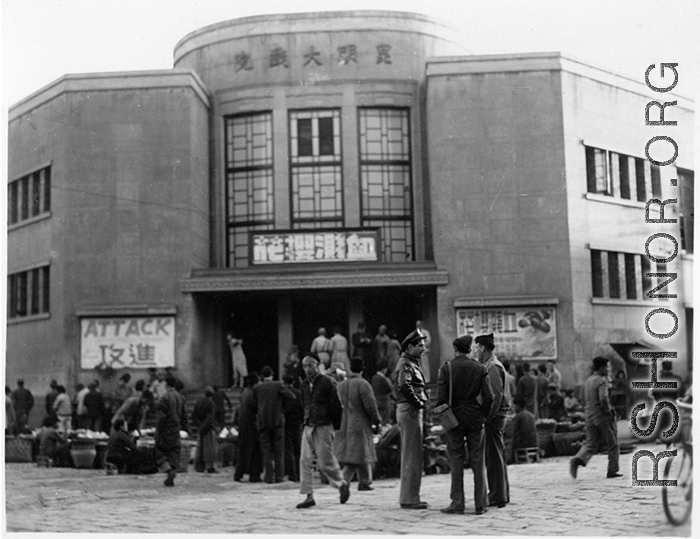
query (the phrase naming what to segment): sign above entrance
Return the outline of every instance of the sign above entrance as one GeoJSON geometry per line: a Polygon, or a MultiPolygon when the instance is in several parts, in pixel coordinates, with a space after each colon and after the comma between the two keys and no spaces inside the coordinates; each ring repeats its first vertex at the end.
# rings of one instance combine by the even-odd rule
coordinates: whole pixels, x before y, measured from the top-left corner
{"type": "Polygon", "coordinates": [[[557,360],[557,340],[556,311],[554,307],[537,306],[533,305],[508,308],[478,308],[456,309],[457,336],[470,335],[474,337],[483,334],[494,333],[495,353],[498,358],[513,360],[557,360]]]}
{"type": "Polygon", "coordinates": [[[294,231],[267,233],[255,232],[251,234],[252,256],[251,265],[335,262],[378,261],[378,229],[347,229],[343,230],[325,231],[319,230],[302,232],[294,231]]]}

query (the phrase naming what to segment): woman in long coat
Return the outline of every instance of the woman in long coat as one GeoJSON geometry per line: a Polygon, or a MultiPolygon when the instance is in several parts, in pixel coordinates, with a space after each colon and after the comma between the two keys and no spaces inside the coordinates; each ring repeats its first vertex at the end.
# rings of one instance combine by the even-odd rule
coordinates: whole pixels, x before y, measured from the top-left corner
{"type": "Polygon", "coordinates": [[[204,397],[196,402],[192,415],[192,421],[198,430],[198,443],[195,461],[195,470],[199,472],[218,473],[214,465],[217,455],[218,444],[217,433],[215,426],[215,407],[213,399],[214,391],[211,386],[207,386],[204,393],[204,397]]]}
{"type": "Polygon", "coordinates": [[[359,482],[358,491],[372,490],[372,466],[377,460],[373,437],[372,425],[381,425],[381,420],[371,385],[361,375],[364,368],[364,359],[355,356],[351,361],[351,373],[348,378],[339,384],[338,391],[343,407],[343,415],[340,429],[336,433],[334,444],[334,451],[338,460],[343,466],[342,470],[344,478],[349,484],[357,471],[359,482]]]}

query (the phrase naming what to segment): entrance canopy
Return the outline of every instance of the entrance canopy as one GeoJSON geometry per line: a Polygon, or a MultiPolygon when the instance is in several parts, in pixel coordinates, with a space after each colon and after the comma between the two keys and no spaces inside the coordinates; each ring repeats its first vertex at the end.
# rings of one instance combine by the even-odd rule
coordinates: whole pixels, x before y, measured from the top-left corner
{"type": "Polygon", "coordinates": [[[332,289],[442,285],[448,285],[448,274],[446,270],[438,270],[433,263],[417,263],[391,264],[373,263],[375,264],[350,265],[346,264],[320,268],[316,265],[298,265],[293,268],[283,267],[274,267],[243,269],[194,269],[190,277],[180,281],[181,291],[185,293],[238,291],[242,290],[251,291],[319,289],[332,289]]]}

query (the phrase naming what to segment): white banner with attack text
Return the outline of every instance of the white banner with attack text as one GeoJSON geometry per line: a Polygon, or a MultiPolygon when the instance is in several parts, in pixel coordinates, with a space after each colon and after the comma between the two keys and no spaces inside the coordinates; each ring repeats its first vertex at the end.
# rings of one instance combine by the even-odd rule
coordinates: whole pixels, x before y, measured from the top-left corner
{"type": "Polygon", "coordinates": [[[175,318],[170,316],[160,317],[81,318],[81,369],[106,368],[118,369],[123,368],[161,368],[174,366],[175,334],[175,318]]]}

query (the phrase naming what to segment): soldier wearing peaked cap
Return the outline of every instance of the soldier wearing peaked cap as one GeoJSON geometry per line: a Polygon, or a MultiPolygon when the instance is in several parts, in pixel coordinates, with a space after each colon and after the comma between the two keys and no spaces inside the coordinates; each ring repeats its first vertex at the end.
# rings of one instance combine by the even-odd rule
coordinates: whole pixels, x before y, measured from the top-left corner
{"type": "Polygon", "coordinates": [[[489,505],[501,508],[510,502],[509,491],[509,485],[505,455],[504,435],[506,416],[510,407],[510,391],[509,386],[506,382],[505,368],[493,353],[495,346],[493,333],[476,336],[474,347],[480,361],[486,368],[488,372],[489,383],[494,397],[490,410],[487,415],[485,425],[485,457],[489,491],[489,505]]]}
{"type": "Polygon", "coordinates": [[[423,465],[423,438],[422,434],[423,410],[428,399],[426,392],[426,381],[420,366],[420,359],[424,349],[424,336],[416,329],[404,338],[402,345],[403,352],[395,370],[397,395],[397,420],[401,434],[401,467],[400,504],[403,509],[426,509],[428,504],[420,500],[420,490],[423,465]]]}

